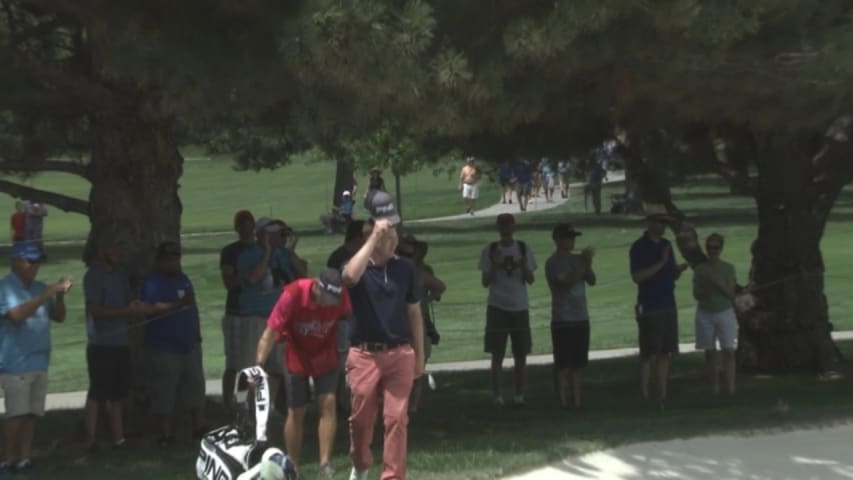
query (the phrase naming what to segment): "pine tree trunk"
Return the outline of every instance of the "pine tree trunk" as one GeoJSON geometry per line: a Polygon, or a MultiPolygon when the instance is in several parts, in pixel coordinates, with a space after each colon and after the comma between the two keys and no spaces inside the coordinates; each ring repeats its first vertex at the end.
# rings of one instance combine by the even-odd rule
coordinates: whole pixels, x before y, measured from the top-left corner
{"type": "Polygon", "coordinates": [[[739,315],[740,330],[737,362],[741,368],[760,371],[785,372],[802,369],[824,372],[835,369],[841,357],[831,337],[832,325],[829,320],[827,300],[824,294],[824,266],[820,245],[828,215],[843,185],[837,181],[815,181],[820,175],[806,141],[794,141],[782,148],[764,151],[759,158],[759,176],[756,197],[759,218],[758,235],[752,246],[753,257],[750,284],[756,305],[739,315]]]}
{"type": "MultiPolygon", "coordinates": [[[[138,288],[140,279],[152,268],[154,250],[159,243],[168,240],[179,241],[182,206],[178,195],[179,179],[182,173],[183,159],[168,134],[166,126],[147,123],[131,116],[119,118],[102,119],[96,122],[91,163],[90,219],[91,229],[83,260],[90,260],[96,251],[98,238],[106,234],[112,235],[121,247],[121,263],[130,272],[132,289],[138,288]]],[[[141,353],[143,326],[140,318],[130,324],[130,345],[134,368],[133,391],[128,414],[130,428],[141,428],[145,399],[141,353]]]]}

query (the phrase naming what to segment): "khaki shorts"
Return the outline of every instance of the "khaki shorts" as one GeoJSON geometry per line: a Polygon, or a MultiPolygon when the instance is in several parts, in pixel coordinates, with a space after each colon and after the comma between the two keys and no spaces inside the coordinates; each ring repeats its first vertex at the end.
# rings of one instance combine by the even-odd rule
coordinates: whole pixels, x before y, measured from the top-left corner
{"type": "Polygon", "coordinates": [[[35,371],[15,374],[0,374],[0,386],[4,392],[5,408],[5,418],[11,418],[26,415],[44,416],[47,391],[47,371],[35,371]]]}
{"type": "Polygon", "coordinates": [[[203,408],[205,401],[205,380],[203,368],[201,347],[197,346],[194,350],[187,354],[152,351],[148,351],[149,370],[150,374],[149,383],[151,398],[151,413],[155,415],[171,415],[179,406],[190,410],[203,408]]]}

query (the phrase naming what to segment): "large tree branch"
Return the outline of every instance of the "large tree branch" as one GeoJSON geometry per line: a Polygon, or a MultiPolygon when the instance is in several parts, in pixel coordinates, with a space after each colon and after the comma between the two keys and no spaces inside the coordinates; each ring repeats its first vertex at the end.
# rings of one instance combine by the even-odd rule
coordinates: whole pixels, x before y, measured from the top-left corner
{"type": "Polygon", "coordinates": [[[30,187],[6,180],[0,179],[0,193],[5,193],[10,195],[15,198],[19,198],[34,201],[53,206],[67,212],[74,212],[89,216],[89,202],[60,194],[30,187]]]}
{"type": "Polygon", "coordinates": [[[46,160],[25,162],[21,161],[15,161],[8,159],[4,159],[0,155],[0,170],[7,172],[22,173],[26,174],[30,173],[51,171],[72,174],[86,179],[90,179],[89,168],[87,164],[66,160],[54,160],[50,159],[46,160]]]}

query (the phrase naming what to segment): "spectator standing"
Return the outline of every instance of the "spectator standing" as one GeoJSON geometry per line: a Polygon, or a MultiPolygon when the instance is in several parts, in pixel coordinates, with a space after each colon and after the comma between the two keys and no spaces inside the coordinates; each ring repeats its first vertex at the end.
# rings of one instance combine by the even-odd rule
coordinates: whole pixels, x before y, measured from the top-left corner
{"type": "Polygon", "coordinates": [[[364,206],[369,212],[372,196],[377,192],[387,192],[384,180],[381,175],[383,170],[379,167],[374,167],[370,169],[368,183],[368,188],[364,196],[364,206]]]}
{"type": "MultiPolygon", "coordinates": [[[[239,308],[240,340],[242,345],[247,346],[237,364],[237,371],[255,365],[256,354],[252,346],[257,346],[275,304],[284,285],[295,279],[295,273],[287,255],[286,249],[282,247],[282,236],[286,230],[282,222],[277,222],[262,216],[256,222],[255,227],[257,242],[240,253],[237,259],[237,274],[240,284],[239,308]]],[[[282,361],[281,345],[275,345],[273,354],[269,356],[264,368],[269,375],[271,392],[276,396],[284,373],[282,361]]]]}
{"type": "Polygon", "coordinates": [[[48,211],[47,207],[40,203],[34,202],[29,204],[26,214],[26,230],[25,239],[32,242],[35,242],[38,247],[43,250],[43,235],[44,217],[48,216],[48,211]]]}
{"type": "Polygon", "coordinates": [[[4,429],[6,453],[5,460],[0,465],[0,475],[12,473],[29,473],[34,468],[31,460],[35,418],[44,415],[47,390],[47,375],[51,346],[50,321],[63,322],[67,313],[63,297],[71,287],[73,281],[64,278],[49,286],[37,280],[40,263],[45,257],[35,243],[19,242],[12,246],[11,272],[0,280],[0,386],[4,391],[5,409],[4,429]]]}
{"type": "Polygon", "coordinates": [[[603,166],[601,161],[597,160],[593,160],[589,167],[587,182],[587,189],[592,198],[595,215],[601,215],[601,200],[602,184],[607,179],[606,171],[603,166]]]}
{"type": "Polygon", "coordinates": [[[267,326],[258,344],[256,361],[258,365],[264,365],[275,343],[282,342],[286,343],[284,362],[286,366],[285,375],[288,410],[284,431],[286,451],[299,469],[300,464],[306,404],[309,398],[309,377],[313,379],[320,417],[318,425],[320,469],[322,476],[332,478],[335,472],[330,463],[337,421],[335,394],[340,373],[336,340],[336,327],[339,320],[350,314],[351,306],[347,291],[343,288],[340,271],[329,267],[314,279],[300,279],[287,285],[277,302],[269,318],[267,326]]]}
{"type": "Polygon", "coordinates": [[[545,268],[546,276],[551,294],[551,335],[559,401],[562,408],[569,408],[569,390],[574,408],[581,407],[582,391],[582,373],[588,362],[590,331],[590,324],[586,296],[586,285],[596,285],[596,276],[592,268],[593,251],[590,247],[577,254],[573,253],[576,238],[582,234],[569,224],[559,224],[552,230],[552,237],[556,246],[556,252],[547,260],[545,268]]]}
{"type": "Polygon", "coordinates": [[[353,306],[354,320],[351,330],[351,346],[347,361],[347,371],[351,388],[350,455],[353,465],[350,480],[366,480],[373,458],[370,450],[380,397],[383,405],[384,437],[382,480],[406,479],[408,403],[413,381],[422,375],[424,370],[423,341],[423,321],[420,308],[421,292],[416,269],[412,262],[394,255],[399,240],[394,227],[400,220],[390,195],[382,191],[373,196],[369,209],[373,218],[365,228],[366,242],[344,267],[343,279],[349,290],[353,306]]]}
{"type": "MultiPolygon", "coordinates": [[[[441,297],[446,289],[446,285],[436,276],[432,267],[424,262],[428,251],[428,243],[418,240],[412,235],[408,235],[403,238],[398,249],[400,255],[410,259],[414,262],[417,269],[420,283],[423,289],[422,294],[422,299],[420,304],[422,317],[424,321],[424,360],[425,366],[431,355],[432,346],[439,344],[440,336],[435,325],[432,313],[432,302],[440,301],[441,297]]],[[[420,406],[422,396],[427,380],[427,374],[415,380],[410,397],[408,410],[410,414],[415,413],[420,406]]]]}
{"type": "Polygon", "coordinates": [[[465,164],[460,171],[458,188],[462,193],[463,199],[466,209],[466,213],[473,215],[476,207],[476,201],[479,195],[479,183],[481,176],[481,171],[476,165],[474,157],[468,157],[465,164]]]}
{"type": "MultiPolygon", "coordinates": [[[[355,220],[349,224],[345,236],[345,242],[332,253],[327,260],[326,266],[342,272],[345,265],[362,246],[364,242],[363,231],[365,222],[361,220],[355,220]]],[[[352,311],[350,314],[340,319],[336,330],[337,334],[336,340],[339,356],[339,368],[340,372],[336,396],[339,408],[344,411],[349,411],[349,401],[346,390],[345,368],[347,353],[349,349],[349,326],[352,321],[352,311]]]]}
{"type": "Polygon", "coordinates": [[[23,201],[15,201],[15,211],[12,215],[10,221],[12,243],[26,240],[27,202],[23,201]]]}
{"type": "Polygon", "coordinates": [[[237,260],[244,251],[255,245],[255,220],[250,211],[240,210],[234,215],[233,227],[238,236],[237,240],[225,246],[220,253],[220,272],[222,283],[227,292],[225,308],[222,324],[224,342],[225,366],[222,382],[223,402],[226,408],[233,408],[233,395],[237,373],[242,363],[240,359],[244,358],[249,354],[244,351],[253,347],[241,342],[244,338],[240,315],[240,281],[237,271],[237,260]]]}
{"type": "Polygon", "coordinates": [[[501,186],[501,200],[503,204],[512,203],[512,195],[514,188],[514,172],[512,167],[508,161],[504,161],[499,167],[498,172],[499,181],[501,186]]]}
{"type": "Polygon", "coordinates": [[[151,412],[156,418],[159,433],[158,444],[163,447],[169,447],[174,441],[172,418],[175,411],[180,405],[190,411],[194,439],[205,433],[203,410],[205,402],[205,381],[202,363],[201,338],[199,316],[193,284],[181,268],[181,249],[177,242],[164,242],[157,246],[154,269],[142,282],[140,300],[145,302],[146,325],[143,343],[149,357],[151,412]]]}
{"type": "Polygon", "coordinates": [[[531,170],[531,166],[527,160],[522,160],[515,165],[516,190],[518,199],[519,207],[522,212],[526,211],[532,190],[532,184],[533,180],[531,170]]]}
{"type": "Polygon", "coordinates": [[[693,295],[698,302],[695,321],[696,350],[704,350],[713,393],[719,395],[719,366],[716,345],[718,340],[723,354],[723,360],[727,391],[728,395],[734,395],[736,376],[735,353],[737,333],[737,321],[733,305],[736,283],[735,269],[733,265],[720,259],[724,243],[724,237],[716,232],[706,238],[707,261],[699,264],[694,268],[693,295]]]}
{"type": "Polygon", "coordinates": [[[659,401],[666,401],[670,356],[678,353],[678,320],[674,293],[675,283],[688,264],[676,265],[671,243],[663,237],[667,225],[672,219],[663,205],[647,205],[646,210],[647,231],[633,243],[630,252],[630,266],[631,278],[638,286],[638,298],[636,308],[636,319],[639,331],[641,396],[645,399],[649,399],[649,386],[651,374],[651,359],[655,360],[656,379],[659,401]]]}
{"type": "Polygon", "coordinates": [[[84,289],[88,343],[86,356],[89,378],[89,388],[85,409],[84,429],[86,446],[91,448],[95,444],[99,409],[102,405],[107,413],[114,446],[120,446],[125,442],[122,403],[129,396],[132,374],[132,367],[128,336],[128,326],[133,317],[144,313],[143,304],[137,300],[131,287],[129,275],[119,264],[120,248],[111,235],[103,235],[98,241],[98,256],[89,267],[84,277],[84,289]]]}
{"type": "Polygon", "coordinates": [[[479,267],[483,286],[489,289],[484,340],[484,351],[491,354],[491,380],[496,405],[504,405],[502,385],[502,368],[508,337],[511,341],[514,367],[513,381],[514,387],[513,403],[519,407],[525,404],[524,394],[526,383],[526,360],[531,350],[532,342],[529,318],[529,306],[527,286],[534,282],[534,272],[537,266],[533,253],[525,243],[514,239],[515,220],[511,214],[502,214],[497,217],[497,228],[501,239],[484,247],[480,257],[479,267]]]}

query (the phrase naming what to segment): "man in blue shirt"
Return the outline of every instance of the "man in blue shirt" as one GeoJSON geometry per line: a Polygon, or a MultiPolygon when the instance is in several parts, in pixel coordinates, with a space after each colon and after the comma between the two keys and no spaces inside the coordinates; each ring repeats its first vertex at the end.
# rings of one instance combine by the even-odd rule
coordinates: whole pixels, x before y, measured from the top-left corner
{"type": "Polygon", "coordinates": [[[26,473],[32,470],[31,456],[35,417],[44,415],[47,389],[47,372],[51,347],[50,320],[63,323],[66,313],[64,295],[71,287],[73,281],[64,278],[49,286],[35,279],[39,271],[40,263],[45,257],[34,242],[20,242],[13,245],[11,272],[0,280],[0,384],[4,392],[6,416],[4,426],[6,443],[6,459],[0,466],[0,475],[8,473],[26,473]]]}
{"type": "Polygon", "coordinates": [[[157,247],[154,271],[143,280],[139,299],[147,304],[142,308],[147,316],[144,343],[150,363],[151,413],[157,417],[160,436],[158,442],[162,446],[168,446],[176,439],[172,433],[171,419],[178,403],[190,410],[195,437],[203,433],[203,408],[205,401],[205,381],[202,362],[199,314],[191,281],[181,270],[181,248],[176,242],[164,242],[157,247]]]}
{"type": "Polygon", "coordinates": [[[516,164],[515,170],[516,186],[519,205],[521,211],[526,211],[532,190],[533,179],[532,176],[531,167],[528,160],[525,159],[516,164]]]}
{"type": "Polygon", "coordinates": [[[656,360],[656,378],[658,389],[658,399],[663,402],[666,398],[670,354],[678,353],[678,320],[674,293],[675,283],[688,264],[676,265],[673,255],[671,243],[663,237],[668,223],[672,220],[663,205],[646,205],[648,227],[645,234],[633,243],[630,252],[630,266],[631,278],[638,286],[638,298],[636,308],[636,320],[638,324],[641,368],[641,394],[644,399],[649,399],[650,361],[653,356],[656,360]]]}
{"type": "Polygon", "coordinates": [[[416,268],[411,261],[394,255],[399,241],[394,226],[401,221],[389,193],[379,191],[371,197],[368,204],[372,219],[365,227],[365,243],[344,267],[342,277],[350,292],[354,316],[350,334],[351,346],[347,360],[347,369],[351,390],[351,415],[349,421],[351,436],[350,458],[353,464],[350,480],[366,480],[373,459],[370,449],[379,401],[383,399],[384,439],[382,478],[406,479],[408,403],[414,380],[422,375],[424,370],[423,323],[420,307],[421,291],[416,268]]]}

